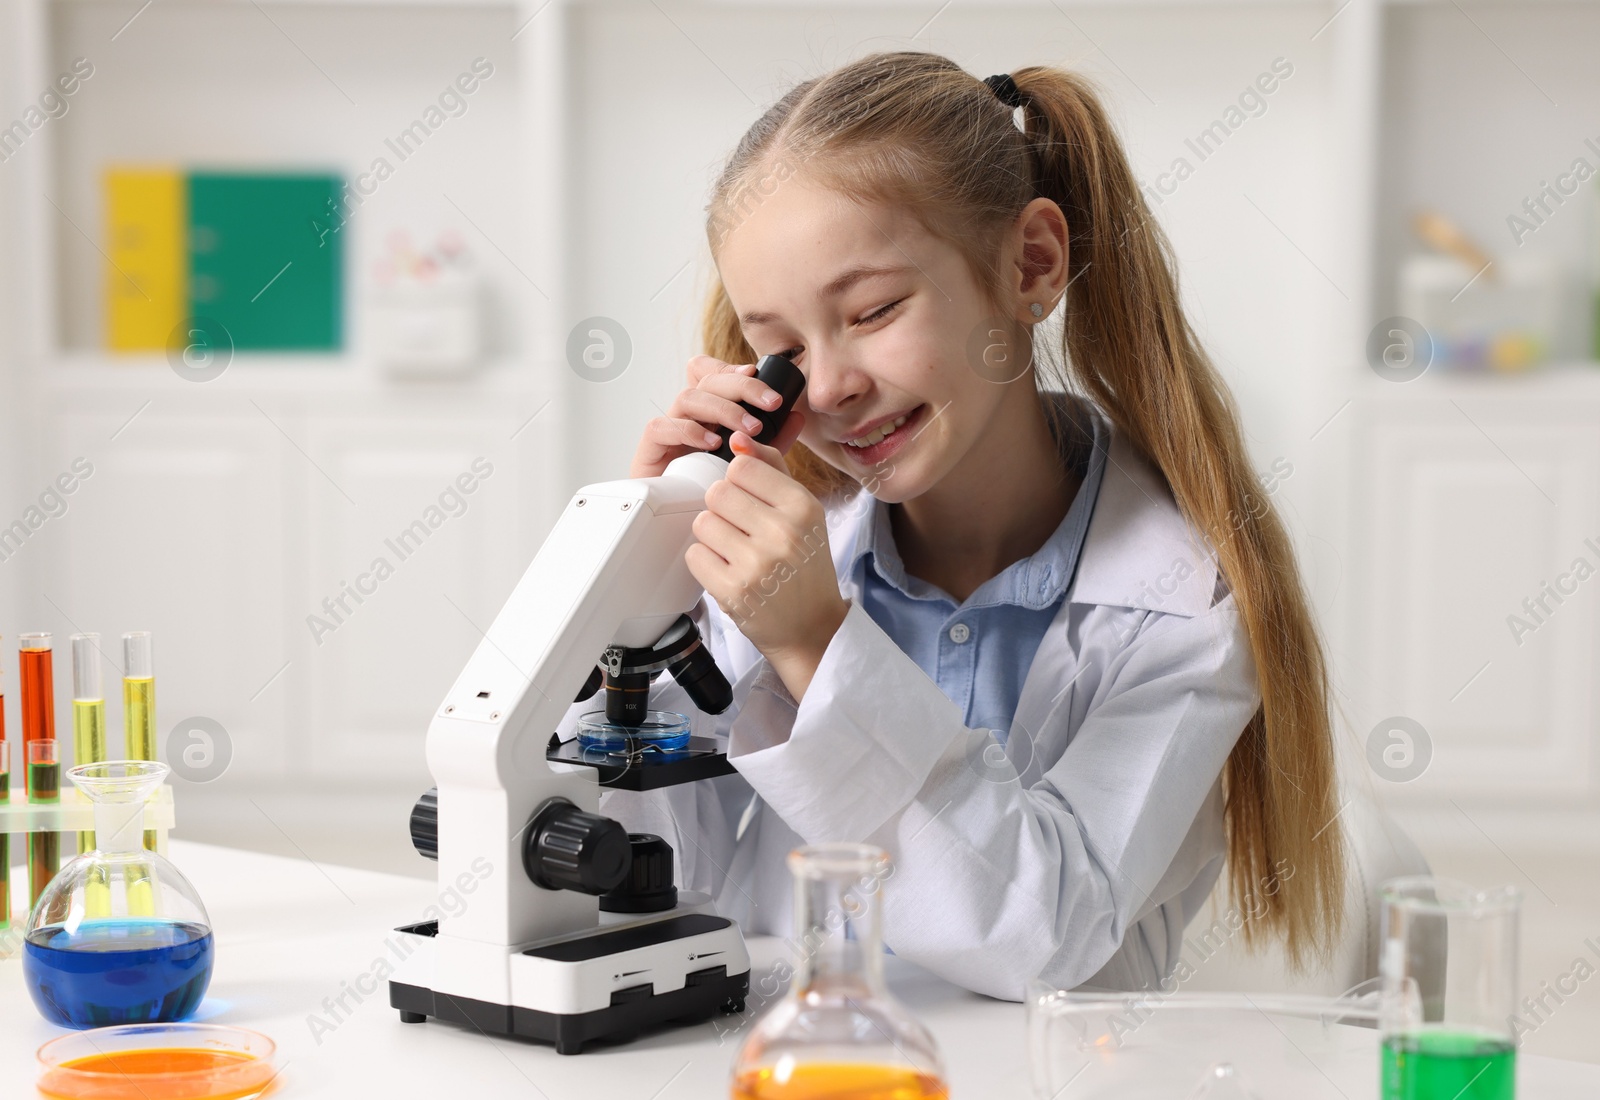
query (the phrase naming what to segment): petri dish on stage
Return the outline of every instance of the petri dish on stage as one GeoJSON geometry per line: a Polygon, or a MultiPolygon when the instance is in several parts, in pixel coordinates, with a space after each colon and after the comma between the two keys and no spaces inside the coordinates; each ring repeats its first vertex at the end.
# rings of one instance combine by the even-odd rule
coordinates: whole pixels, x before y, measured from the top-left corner
{"type": "Polygon", "coordinates": [[[117,1025],[66,1035],[43,1044],[37,1052],[39,1093],[54,1100],[249,1100],[264,1094],[276,1078],[275,1045],[269,1037],[248,1029],[223,1025],[183,1023],[117,1025]]]}
{"type": "Polygon", "coordinates": [[[645,720],[640,726],[627,726],[609,722],[605,710],[596,710],[579,716],[578,738],[581,748],[611,752],[628,752],[646,748],[662,751],[676,751],[687,748],[690,736],[690,719],[682,713],[653,710],[646,711],[645,720]]]}

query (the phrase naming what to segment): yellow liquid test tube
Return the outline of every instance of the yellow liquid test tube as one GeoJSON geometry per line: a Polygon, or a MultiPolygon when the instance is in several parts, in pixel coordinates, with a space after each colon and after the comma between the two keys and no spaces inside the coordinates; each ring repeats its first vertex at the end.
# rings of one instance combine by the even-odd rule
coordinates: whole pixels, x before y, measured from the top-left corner
{"type": "MultiPolygon", "coordinates": [[[[155,693],[152,638],[149,631],[127,632],[123,636],[124,673],[123,688],[126,759],[156,761],[155,693]]],[[[126,886],[129,915],[150,915],[154,913],[153,884],[148,873],[139,878],[137,867],[130,867],[126,886]]],[[[144,830],[142,847],[151,851],[157,850],[158,838],[155,830],[144,830]]]]}
{"type": "MultiPolygon", "coordinates": [[[[94,633],[72,634],[74,765],[105,762],[106,758],[105,702],[98,650],[99,635],[94,633]]],[[[80,854],[95,848],[93,829],[77,833],[77,849],[80,854]]]]}
{"type": "MultiPolygon", "coordinates": [[[[153,673],[153,654],[151,633],[140,631],[123,634],[124,656],[124,704],[126,759],[156,761],[155,687],[153,673]]],[[[157,839],[155,831],[144,831],[144,848],[156,851],[157,839]]]]}
{"type": "MultiPolygon", "coordinates": [[[[99,654],[99,635],[95,633],[79,633],[71,636],[73,677],[74,765],[101,763],[106,760],[105,704],[99,654]]],[[[110,883],[104,868],[97,868],[85,885],[85,913],[91,917],[107,917],[111,915],[110,883]]],[[[96,848],[94,830],[77,832],[77,852],[81,854],[96,848]]]]}

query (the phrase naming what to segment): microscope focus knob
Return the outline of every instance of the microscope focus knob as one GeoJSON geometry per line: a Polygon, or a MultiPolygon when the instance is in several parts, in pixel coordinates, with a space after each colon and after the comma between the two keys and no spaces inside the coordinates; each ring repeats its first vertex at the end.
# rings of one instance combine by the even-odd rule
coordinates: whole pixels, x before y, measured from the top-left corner
{"type": "Polygon", "coordinates": [[[629,836],[621,824],[609,818],[583,811],[566,799],[552,797],[536,811],[525,834],[523,856],[525,872],[535,884],[547,889],[564,889],[596,895],[603,894],[617,887],[628,875],[632,858],[629,836]]]}
{"type": "Polygon", "coordinates": [[[437,860],[438,822],[438,811],[437,788],[431,788],[418,799],[410,815],[409,825],[412,842],[419,854],[431,860],[437,860]]]}
{"type": "Polygon", "coordinates": [[[599,907],[604,912],[638,913],[659,912],[671,909],[677,904],[677,890],[673,880],[673,849],[661,836],[644,833],[629,833],[632,856],[629,871],[623,882],[600,898],[599,907]]]}

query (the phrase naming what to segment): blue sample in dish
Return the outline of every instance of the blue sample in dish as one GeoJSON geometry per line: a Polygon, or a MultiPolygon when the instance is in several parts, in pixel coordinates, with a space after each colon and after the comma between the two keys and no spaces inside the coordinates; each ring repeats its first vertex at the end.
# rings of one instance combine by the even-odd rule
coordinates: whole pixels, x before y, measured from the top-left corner
{"type": "Polygon", "coordinates": [[[578,740],[582,748],[624,753],[647,747],[657,751],[668,752],[686,749],[690,736],[690,720],[680,712],[646,711],[646,720],[636,727],[607,722],[605,711],[592,711],[581,716],[578,725],[578,740]]]}
{"type": "Polygon", "coordinates": [[[210,981],[215,954],[212,933],[199,924],[155,919],[121,918],[85,921],[72,931],[59,925],[35,929],[25,940],[23,965],[25,981],[38,1010],[54,1024],[77,1029],[135,1023],[181,1021],[194,1014],[210,981]]]}

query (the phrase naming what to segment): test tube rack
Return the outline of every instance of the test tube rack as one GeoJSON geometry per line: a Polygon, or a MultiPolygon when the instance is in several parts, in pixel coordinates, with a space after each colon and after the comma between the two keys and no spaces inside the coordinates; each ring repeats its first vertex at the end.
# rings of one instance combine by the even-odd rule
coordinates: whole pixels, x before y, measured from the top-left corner
{"type": "MultiPolygon", "coordinates": [[[[44,831],[71,833],[95,829],[94,803],[73,786],[62,789],[57,803],[30,803],[14,797],[22,792],[14,786],[12,802],[0,804],[0,834],[25,834],[44,831]]],[[[176,822],[171,784],[163,783],[145,804],[142,829],[155,832],[157,839],[157,853],[167,855],[167,834],[176,822]]],[[[61,860],[63,865],[76,853],[64,847],[61,860]]]]}

